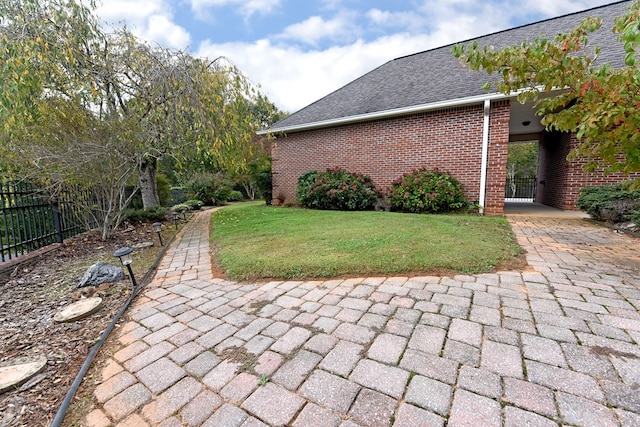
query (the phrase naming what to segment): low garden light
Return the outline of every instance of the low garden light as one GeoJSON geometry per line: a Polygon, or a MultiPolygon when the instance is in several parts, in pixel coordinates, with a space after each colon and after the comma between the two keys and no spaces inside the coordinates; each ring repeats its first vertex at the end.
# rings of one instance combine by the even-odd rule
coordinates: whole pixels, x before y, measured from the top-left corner
{"type": "Polygon", "coordinates": [[[131,266],[133,260],[131,254],[134,250],[129,247],[121,247],[114,252],[113,256],[119,258],[123,266],[127,267],[132,284],[135,289],[137,285],[131,266]]]}
{"type": "Polygon", "coordinates": [[[162,223],[160,222],[156,222],[152,224],[153,231],[157,233],[159,238],[160,244],[162,246],[163,246],[163,242],[161,233],[162,229],[162,223]]]}
{"type": "Polygon", "coordinates": [[[173,211],[172,214],[172,218],[176,229],[176,231],[178,227],[178,223],[179,213],[177,211],[173,211]]]}

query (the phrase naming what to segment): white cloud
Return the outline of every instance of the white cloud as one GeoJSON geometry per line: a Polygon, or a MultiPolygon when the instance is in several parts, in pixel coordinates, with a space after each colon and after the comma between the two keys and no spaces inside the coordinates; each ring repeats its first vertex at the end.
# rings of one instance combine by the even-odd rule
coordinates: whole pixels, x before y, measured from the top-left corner
{"type": "Polygon", "coordinates": [[[370,10],[366,14],[367,18],[375,25],[391,28],[402,28],[406,30],[418,30],[426,25],[426,21],[425,17],[412,11],[413,12],[393,12],[385,11],[375,8],[370,10]]]}
{"type": "Polygon", "coordinates": [[[293,112],[315,101],[393,58],[437,46],[429,36],[410,36],[406,34],[397,34],[392,36],[380,38],[368,44],[360,40],[345,46],[337,46],[324,50],[303,51],[296,47],[285,45],[275,45],[266,39],[251,43],[236,43],[214,44],[210,42],[203,43],[198,50],[198,56],[205,56],[212,59],[221,56],[227,56],[255,83],[259,84],[270,99],[283,110],[293,112]]]}
{"type": "Polygon", "coordinates": [[[153,40],[164,47],[169,47],[179,49],[186,49],[190,44],[191,38],[189,33],[182,27],[171,22],[166,16],[160,15],[153,15],[148,18],[148,24],[146,30],[142,33],[141,37],[147,40],[153,40]]]}
{"type": "Polygon", "coordinates": [[[116,25],[125,24],[136,36],[148,41],[157,43],[163,47],[181,49],[185,49],[191,44],[191,36],[187,30],[173,22],[173,12],[166,0],[103,0],[102,4],[99,5],[96,12],[107,24],[116,25]]]}
{"type": "Polygon", "coordinates": [[[216,7],[235,6],[243,17],[247,19],[256,13],[269,14],[281,4],[281,0],[189,0],[193,10],[199,13],[203,13],[210,7],[216,7]]]}
{"type": "Polygon", "coordinates": [[[612,3],[614,0],[587,0],[583,1],[565,0],[538,0],[534,2],[526,2],[521,5],[528,13],[538,13],[549,17],[554,16],[558,16],[612,3]]]}
{"type": "Polygon", "coordinates": [[[346,13],[342,13],[329,20],[326,20],[320,16],[313,16],[301,22],[286,27],[282,33],[276,37],[280,39],[289,39],[295,41],[300,41],[312,45],[323,39],[338,40],[343,43],[355,39],[359,30],[353,14],[346,13]]]}

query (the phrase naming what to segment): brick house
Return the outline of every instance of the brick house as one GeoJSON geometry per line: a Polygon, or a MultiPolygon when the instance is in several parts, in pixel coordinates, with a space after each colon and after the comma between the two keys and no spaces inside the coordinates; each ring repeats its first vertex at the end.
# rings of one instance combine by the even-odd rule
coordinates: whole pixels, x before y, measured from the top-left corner
{"type": "MultiPolygon", "coordinates": [[[[539,141],[537,183],[535,194],[535,202],[566,210],[573,210],[581,187],[614,182],[627,177],[584,172],[580,161],[567,162],[566,156],[576,143],[575,135],[547,132],[543,128],[531,105],[522,105],[512,97],[484,91],[481,87],[487,79],[487,74],[464,69],[451,53],[452,44],[392,60],[284,119],[261,133],[276,136],[272,146],[273,198],[282,201],[294,201],[298,176],[308,171],[337,167],[371,176],[375,184],[383,190],[404,173],[422,167],[435,168],[452,173],[463,185],[468,200],[478,202],[486,214],[503,214],[505,199],[507,152],[508,144],[524,141],[539,141]]],[[[631,2],[624,1],[476,38],[479,45],[508,46],[543,35],[550,37],[573,28],[588,16],[603,18],[602,28],[590,36],[590,46],[602,46],[601,60],[616,65],[623,65],[624,51],[611,30],[615,18],[626,11],[631,2]]]]}

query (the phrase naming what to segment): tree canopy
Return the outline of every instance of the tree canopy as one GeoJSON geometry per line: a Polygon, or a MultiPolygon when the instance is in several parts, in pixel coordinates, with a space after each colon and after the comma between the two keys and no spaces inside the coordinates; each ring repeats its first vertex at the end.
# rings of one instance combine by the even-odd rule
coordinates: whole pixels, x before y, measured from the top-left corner
{"type": "MultiPolygon", "coordinates": [[[[159,201],[155,185],[158,160],[166,155],[173,156],[181,165],[217,165],[229,170],[242,170],[251,160],[255,129],[266,118],[256,113],[256,105],[272,105],[231,62],[223,58],[212,60],[196,58],[185,52],[167,49],[138,40],[125,27],[108,33],[94,14],[94,3],[77,0],[5,0],[0,5],[0,150],[4,174],[34,180],[53,187],[60,185],[79,185],[98,192],[109,199],[98,203],[104,238],[122,221],[122,214],[132,197],[132,191],[124,192],[128,184],[135,192],[140,187],[145,208],[157,205],[159,201]]],[[[262,108],[261,114],[277,114],[277,108],[262,108]]],[[[95,214],[96,206],[86,207],[95,214]]]]}
{"type": "Polygon", "coordinates": [[[543,125],[550,130],[576,133],[579,143],[570,156],[588,159],[587,170],[604,167],[607,172],[640,172],[640,72],[637,66],[637,51],[640,44],[640,1],[632,3],[627,12],[616,19],[612,31],[616,33],[626,52],[625,66],[619,67],[597,61],[601,48],[588,46],[589,35],[601,28],[602,20],[595,18],[587,18],[576,27],[551,39],[541,36],[534,40],[497,50],[490,46],[479,46],[476,41],[468,45],[455,45],[451,51],[463,64],[473,70],[483,70],[495,78],[485,84],[485,88],[509,95],[517,94],[519,102],[535,101],[535,107],[543,125]]]}

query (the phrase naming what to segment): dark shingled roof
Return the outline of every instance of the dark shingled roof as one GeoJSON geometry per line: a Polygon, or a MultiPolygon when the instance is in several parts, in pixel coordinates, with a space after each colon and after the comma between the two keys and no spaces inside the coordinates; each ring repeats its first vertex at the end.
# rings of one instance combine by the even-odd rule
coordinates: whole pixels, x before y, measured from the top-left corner
{"type": "MultiPolygon", "coordinates": [[[[481,87],[488,79],[486,72],[476,72],[463,68],[451,52],[453,44],[395,59],[388,62],[275,124],[272,129],[276,131],[285,131],[292,128],[302,129],[315,123],[362,115],[366,115],[396,109],[454,100],[487,94],[481,87]]],[[[622,15],[630,5],[630,0],[616,3],[526,25],[476,38],[462,43],[477,41],[480,46],[489,45],[498,48],[520,43],[526,40],[530,41],[539,36],[553,37],[576,26],[587,17],[599,17],[604,20],[601,29],[590,35],[589,46],[602,46],[599,61],[609,62],[613,65],[623,65],[625,53],[616,35],[611,32],[615,17],[622,15]]]]}

